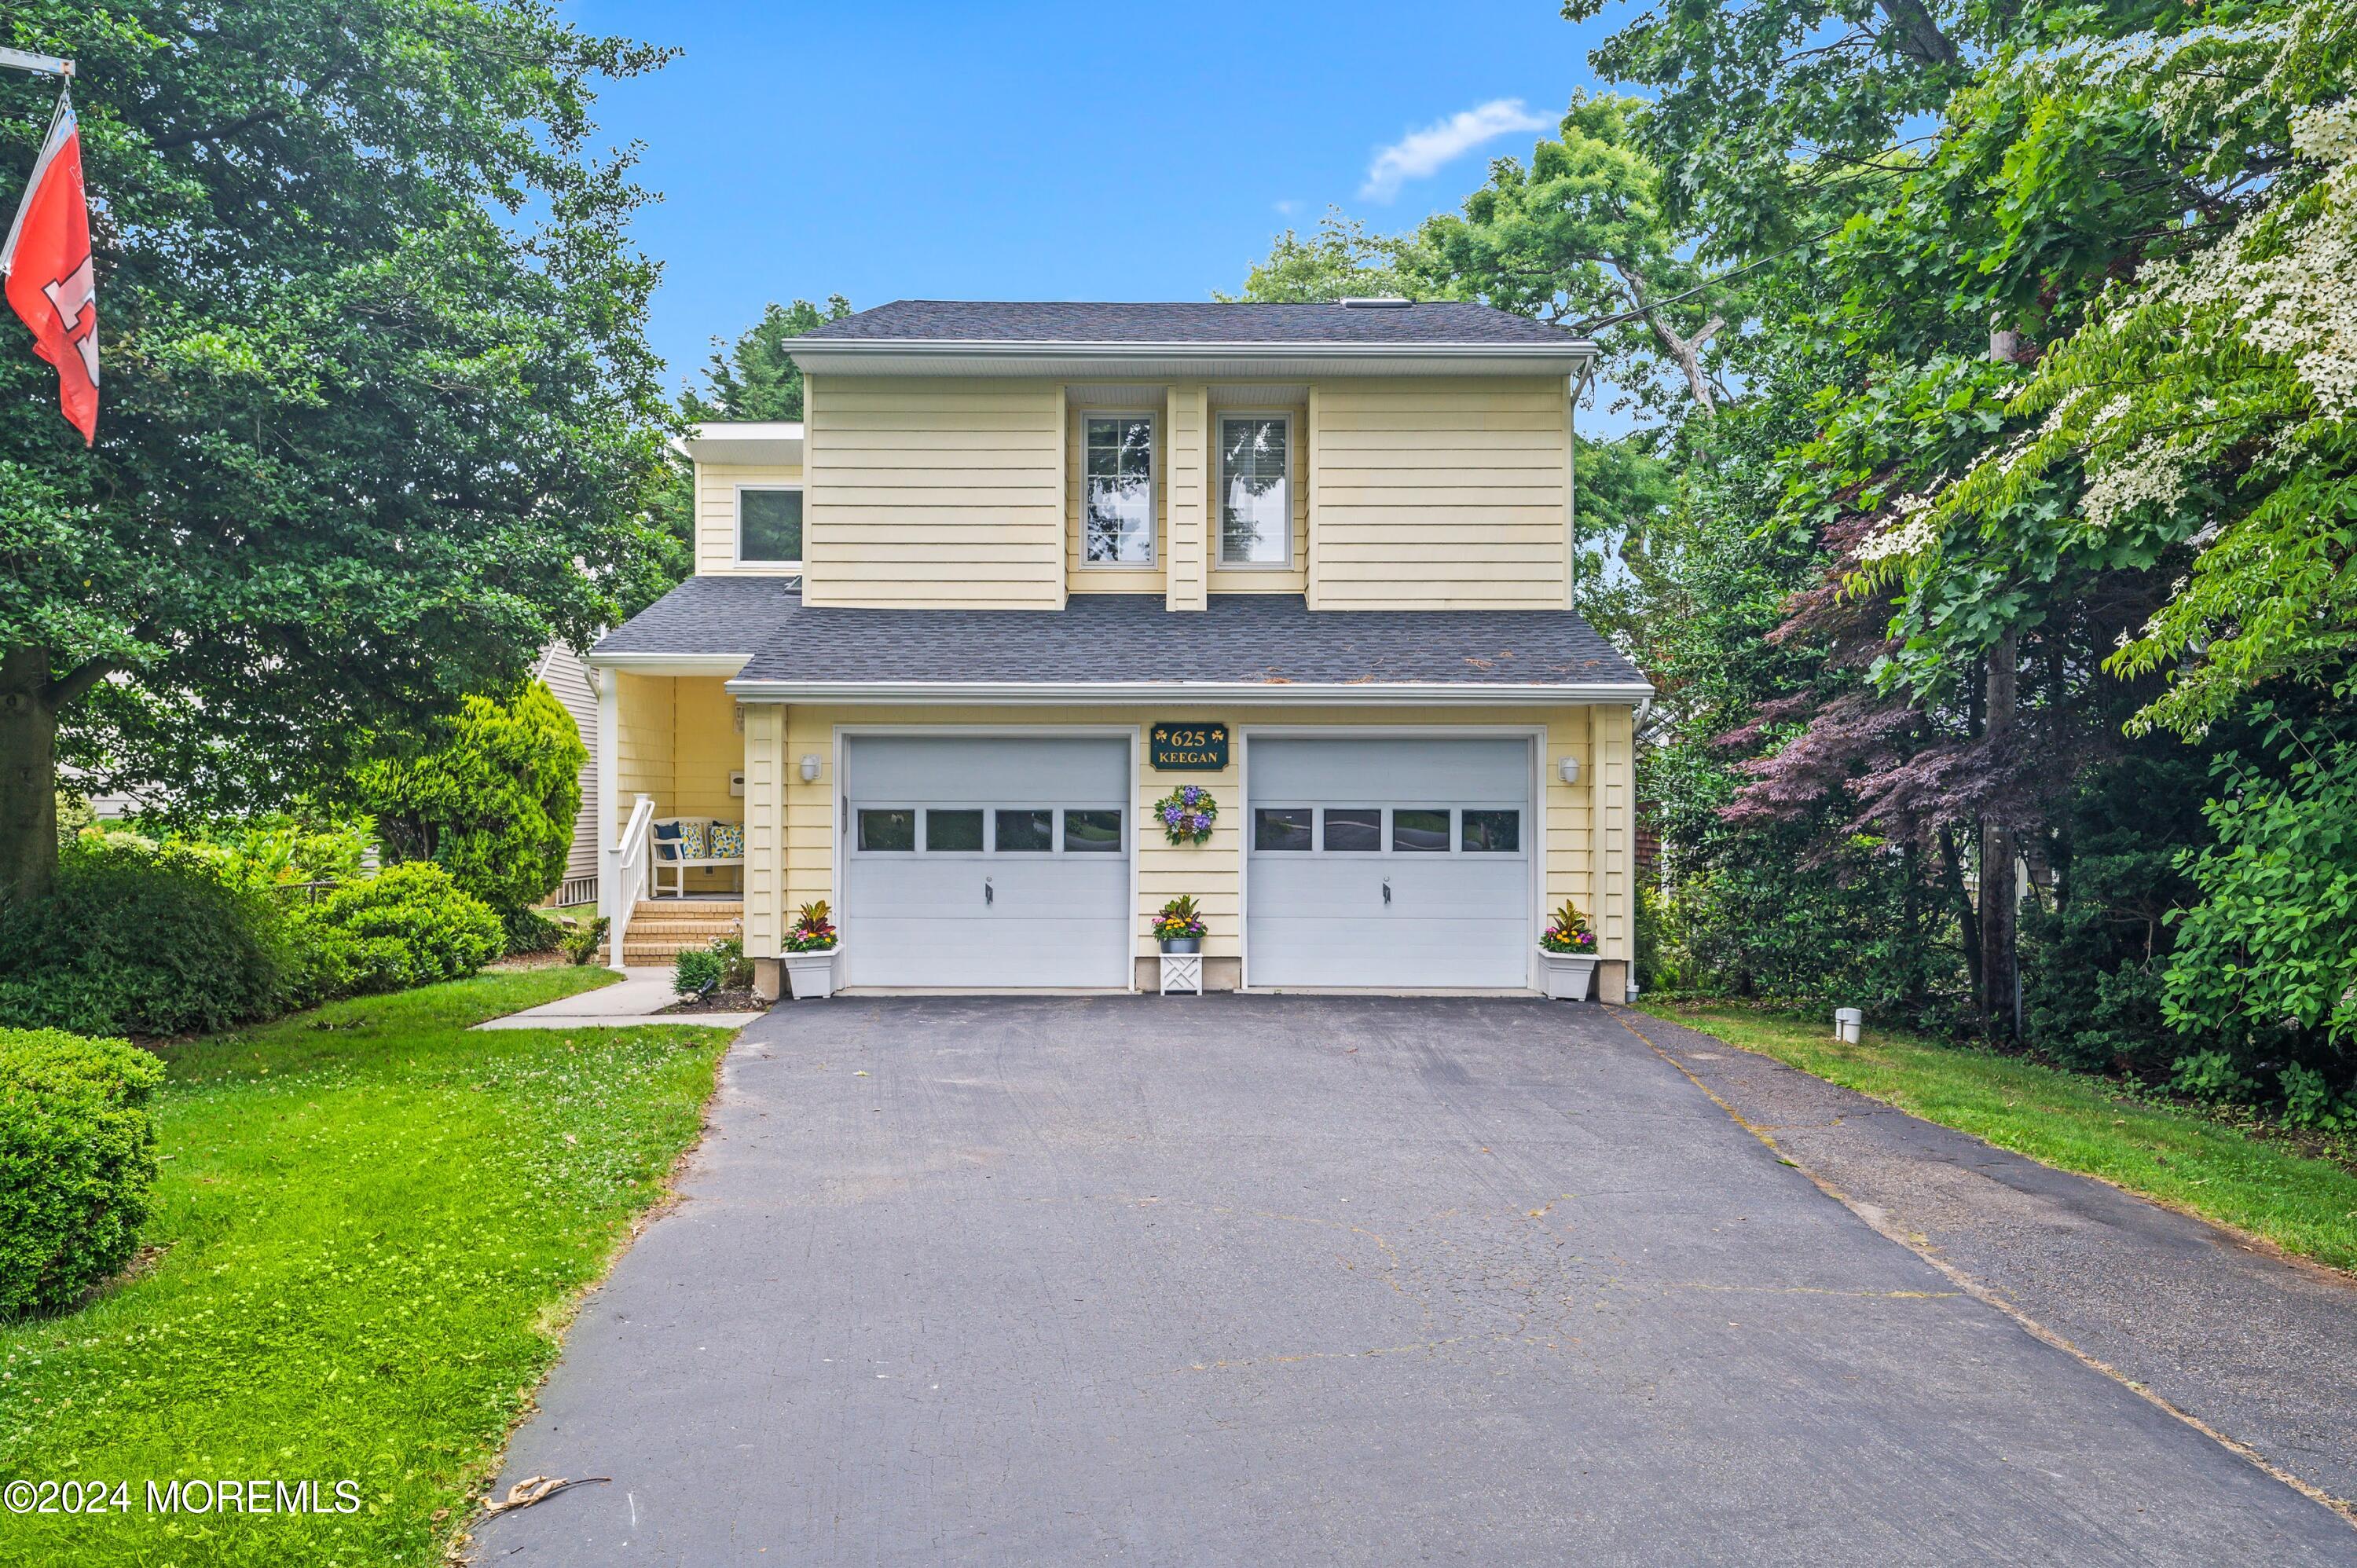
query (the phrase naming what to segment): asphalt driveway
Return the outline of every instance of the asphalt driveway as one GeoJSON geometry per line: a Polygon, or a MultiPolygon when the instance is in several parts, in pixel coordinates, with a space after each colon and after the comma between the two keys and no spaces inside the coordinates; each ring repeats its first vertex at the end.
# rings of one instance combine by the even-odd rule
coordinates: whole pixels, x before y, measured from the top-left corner
{"type": "Polygon", "coordinates": [[[586,1308],[500,1483],[533,1474],[612,1477],[484,1524],[474,1554],[482,1564],[1709,1563],[2310,1563],[2357,1562],[2357,1533],[2338,1517],[1995,1309],[1832,1198],[1605,1010],[1529,1001],[1221,997],[838,1001],[780,1008],[742,1036],[683,1204],[651,1227],[586,1308]]]}

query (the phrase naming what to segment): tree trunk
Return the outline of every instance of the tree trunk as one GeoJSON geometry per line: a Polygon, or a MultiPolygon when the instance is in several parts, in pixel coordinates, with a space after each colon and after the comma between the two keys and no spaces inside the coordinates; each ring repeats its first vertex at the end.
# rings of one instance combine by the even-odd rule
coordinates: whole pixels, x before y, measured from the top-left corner
{"type": "Polygon", "coordinates": [[[0,902],[44,897],[54,886],[58,860],[55,755],[56,711],[49,699],[49,660],[46,649],[0,649],[0,902]]]}
{"type": "MultiPolygon", "coordinates": [[[[2011,1038],[2018,1035],[2017,848],[2011,825],[1996,819],[1984,822],[1980,881],[1980,928],[1983,954],[1981,1009],[1985,1031],[1994,1036],[2011,1038]]],[[[2018,651],[2015,635],[2007,633],[1990,650],[1985,740],[1993,750],[2003,746],[2012,726],[2017,704],[2018,651]]]]}
{"type": "Polygon", "coordinates": [[[1938,834],[1943,882],[1955,908],[1969,986],[1976,1005],[1981,991],[1983,947],[1978,918],[1964,885],[1962,869],[1962,853],[1952,827],[1943,824],[1938,834]]]}
{"type": "Polygon", "coordinates": [[[1650,333],[1677,364],[1688,381],[1690,392],[1706,418],[1715,416],[1716,405],[1709,380],[1699,361],[1706,344],[1726,326],[1725,317],[1714,313],[1693,337],[1682,338],[1671,329],[1648,297],[1649,285],[1642,271],[1627,260],[1617,260],[1616,263],[1627,283],[1629,294],[1650,333]]]}

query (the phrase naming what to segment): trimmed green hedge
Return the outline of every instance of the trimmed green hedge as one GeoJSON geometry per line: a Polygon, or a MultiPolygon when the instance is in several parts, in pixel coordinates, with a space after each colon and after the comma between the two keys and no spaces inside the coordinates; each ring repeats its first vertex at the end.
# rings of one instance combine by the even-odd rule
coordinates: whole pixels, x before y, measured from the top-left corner
{"type": "Polygon", "coordinates": [[[373,878],[339,890],[305,918],[317,955],[322,994],[387,993],[471,974],[505,950],[507,937],[500,919],[487,904],[458,888],[447,872],[431,863],[413,862],[390,867],[373,878]]]}
{"type": "Polygon", "coordinates": [[[86,836],[63,846],[55,892],[48,899],[0,905],[0,1026],[66,1028],[89,1036],[157,1035],[211,1032],[279,1011],[300,991],[304,955],[295,949],[271,895],[243,880],[231,863],[187,845],[157,845],[129,836],[86,836]]]}
{"type": "Polygon", "coordinates": [[[70,1305],[131,1260],[149,1208],[149,1192],[158,1169],[148,1101],[165,1076],[157,1059],[120,1039],[85,1037],[59,1030],[0,1030],[0,1320],[70,1305]]]}

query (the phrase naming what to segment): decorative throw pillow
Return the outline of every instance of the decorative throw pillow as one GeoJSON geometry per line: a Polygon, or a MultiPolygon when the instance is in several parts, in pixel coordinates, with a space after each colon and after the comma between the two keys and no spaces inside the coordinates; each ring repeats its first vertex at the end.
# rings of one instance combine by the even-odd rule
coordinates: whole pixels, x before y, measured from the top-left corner
{"type": "Polygon", "coordinates": [[[709,856],[717,859],[742,858],[744,852],[744,830],[742,822],[716,822],[712,824],[708,848],[709,856]]]}
{"type": "Polygon", "coordinates": [[[657,822],[651,826],[654,857],[666,862],[682,858],[682,830],[678,823],[657,822]]]}
{"type": "Polygon", "coordinates": [[[686,820],[680,824],[682,829],[683,853],[685,858],[692,860],[706,858],[706,836],[709,824],[705,820],[686,820]]]}

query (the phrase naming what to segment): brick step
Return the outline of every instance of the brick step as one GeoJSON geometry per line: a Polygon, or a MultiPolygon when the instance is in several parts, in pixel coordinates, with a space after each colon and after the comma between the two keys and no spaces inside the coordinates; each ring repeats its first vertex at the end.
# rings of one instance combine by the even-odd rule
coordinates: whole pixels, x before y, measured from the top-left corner
{"type": "Polygon", "coordinates": [[[629,965],[668,965],[679,952],[705,948],[715,940],[739,933],[745,909],[741,900],[662,899],[636,902],[623,941],[624,962],[629,965]]]}

